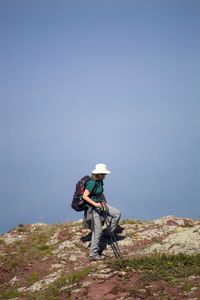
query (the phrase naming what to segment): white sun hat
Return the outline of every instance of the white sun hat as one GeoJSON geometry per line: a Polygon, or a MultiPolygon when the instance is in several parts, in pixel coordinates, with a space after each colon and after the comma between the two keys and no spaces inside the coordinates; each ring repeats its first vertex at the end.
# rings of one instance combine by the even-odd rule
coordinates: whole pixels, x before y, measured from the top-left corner
{"type": "Polygon", "coordinates": [[[96,164],[95,168],[96,169],[91,172],[94,174],[107,174],[112,173],[106,168],[108,167],[104,164],[100,163],[98,164],[96,164]]]}

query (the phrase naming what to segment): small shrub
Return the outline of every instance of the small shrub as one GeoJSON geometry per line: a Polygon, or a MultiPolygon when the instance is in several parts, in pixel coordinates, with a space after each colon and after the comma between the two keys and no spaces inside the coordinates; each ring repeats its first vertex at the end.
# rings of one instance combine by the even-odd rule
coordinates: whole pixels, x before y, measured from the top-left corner
{"type": "Polygon", "coordinates": [[[0,294],[1,299],[10,299],[15,298],[20,296],[20,294],[17,290],[13,289],[11,289],[6,291],[2,294],[0,294]]]}
{"type": "Polygon", "coordinates": [[[7,263],[7,264],[14,272],[16,268],[21,265],[25,264],[25,257],[21,255],[20,257],[18,254],[13,254],[8,258],[7,263]]]}
{"type": "Polygon", "coordinates": [[[41,245],[37,248],[40,249],[38,250],[45,251],[50,249],[50,247],[51,246],[47,245],[43,244],[45,245],[41,245]]]}
{"type": "Polygon", "coordinates": [[[145,222],[140,220],[135,220],[129,219],[131,220],[127,219],[124,219],[121,223],[122,225],[125,224],[135,225],[142,224],[145,222]]]}
{"type": "Polygon", "coordinates": [[[5,245],[5,243],[4,239],[0,238],[0,245],[5,245]]]}
{"type": "Polygon", "coordinates": [[[4,260],[4,256],[0,254],[0,265],[4,260]]]}
{"type": "Polygon", "coordinates": [[[129,287],[129,292],[132,297],[133,295],[135,299],[137,296],[137,299],[139,295],[138,292],[139,289],[143,287],[140,286],[134,286],[130,288],[129,287]]]}
{"type": "Polygon", "coordinates": [[[27,285],[31,285],[40,280],[40,274],[36,272],[33,272],[27,279],[27,285]]]}
{"type": "Polygon", "coordinates": [[[80,249],[83,253],[87,253],[87,248],[85,248],[82,244],[76,243],[75,244],[76,248],[80,249]]]}
{"type": "Polygon", "coordinates": [[[25,253],[29,250],[28,249],[26,245],[22,245],[21,247],[20,245],[19,252],[21,253],[25,253]]]}
{"type": "Polygon", "coordinates": [[[68,277],[68,282],[71,284],[73,284],[81,280],[81,278],[82,278],[89,274],[92,270],[92,268],[90,267],[88,267],[80,271],[72,273],[74,274],[68,277]]]}
{"type": "Polygon", "coordinates": [[[26,226],[25,228],[24,224],[19,224],[17,228],[17,230],[19,233],[27,231],[26,230],[26,226]]]}
{"type": "Polygon", "coordinates": [[[24,227],[24,224],[19,224],[18,227],[24,227]]]}
{"type": "Polygon", "coordinates": [[[182,288],[183,291],[187,293],[191,291],[191,290],[194,286],[194,283],[192,282],[185,282],[184,286],[182,288]]]}
{"type": "MultiPolygon", "coordinates": [[[[24,243],[25,245],[24,240],[17,240],[12,244],[17,247],[20,246],[24,245],[24,243]]],[[[10,244],[10,246],[11,246],[11,245],[10,244]]]]}
{"type": "Polygon", "coordinates": [[[19,228],[16,230],[20,233],[26,232],[26,229],[22,227],[23,228],[19,228]]]}

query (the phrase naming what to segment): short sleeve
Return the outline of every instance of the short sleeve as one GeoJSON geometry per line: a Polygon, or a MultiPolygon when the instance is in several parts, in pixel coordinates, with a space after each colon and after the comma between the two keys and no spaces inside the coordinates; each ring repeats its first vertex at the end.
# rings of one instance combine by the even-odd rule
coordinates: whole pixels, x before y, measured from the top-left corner
{"type": "Polygon", "coordinates": [[[92,192],[93,188],[94,190],[95,185],[95,181],[93,180],[89,180],[86,184],[85,189],[86,189],[91,192],[92,192]]]}

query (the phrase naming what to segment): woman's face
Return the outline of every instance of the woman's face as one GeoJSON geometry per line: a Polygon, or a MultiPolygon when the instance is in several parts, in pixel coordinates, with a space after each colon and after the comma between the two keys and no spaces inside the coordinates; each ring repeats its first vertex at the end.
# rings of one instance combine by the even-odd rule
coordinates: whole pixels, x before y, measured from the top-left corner
{"type": "Polygon", "coordinates": [[[100,180],[104,180],[104,179],[106,175],[107,174],[99,174],[99,176],[100,180]]]}

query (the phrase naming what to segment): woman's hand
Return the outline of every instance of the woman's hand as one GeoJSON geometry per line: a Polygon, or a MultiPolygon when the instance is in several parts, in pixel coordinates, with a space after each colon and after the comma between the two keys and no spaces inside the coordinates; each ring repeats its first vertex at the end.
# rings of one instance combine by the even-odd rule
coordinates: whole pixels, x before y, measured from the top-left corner
{"type": "Polygon", "coordinates": [[[94,201],[89,197],[90,193],[90,191],[86,190],[85,190],[83,194],[83,199],[88,203],[93,206],[100,208],[102,208],[102,206],[100,202],[98,203],[97,203],[94,201]]]}
{"type": "Polygon", "coordinates": [[[100,202],[96,202],[92,200],[89,196],[90,195],[90,191],[86,190],[85,190],[83,194],[83,199],[88,203],[98,208],[105,209],[103,208],[107,206],[104,205],[106,205],[104,201],[100,202]]]}
{"type": "Polygon", "coordinates": [[[100,209],[104,208],[103,202],[97,202],[99,203],[95,203],[95,207],[100,208],[102,208],[100,209]]]}

